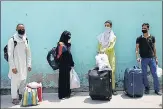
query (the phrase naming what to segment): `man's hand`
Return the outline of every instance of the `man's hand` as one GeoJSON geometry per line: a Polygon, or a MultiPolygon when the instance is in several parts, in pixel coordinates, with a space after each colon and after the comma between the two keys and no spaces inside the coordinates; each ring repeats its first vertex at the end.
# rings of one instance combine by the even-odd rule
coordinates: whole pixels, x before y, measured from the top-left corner
{"type": "Polygon", "coordinates": [[[141,59],[139,58],[137,58],[137,62],[141,62],[141,59]]]}
{"type": "Polygon", "coordinates": [[[28,71],[30,72],[32,70],[31,67],[28,67],[28,71]]]}
{"type": "Polygon", "coordinates": [[[13,71],[12,72],[15,74],[17,73],[17,69],[15,68],[11,70],[13,71]]]}

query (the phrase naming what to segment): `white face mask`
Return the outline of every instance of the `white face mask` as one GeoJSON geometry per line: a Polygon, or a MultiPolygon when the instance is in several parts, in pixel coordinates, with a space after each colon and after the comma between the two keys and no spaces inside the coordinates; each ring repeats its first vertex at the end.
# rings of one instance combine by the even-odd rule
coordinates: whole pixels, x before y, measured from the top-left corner
{"type": "Polygon", "coordinates": [[[108,30],[110,33],[111,29],[110,27],[109,27],[105,27],[107,32],[108,30]]]}
{"type": "Polygon", "coordinates": [[[69,38],[68,43],[71,43],[71,40],[69,38]]]}

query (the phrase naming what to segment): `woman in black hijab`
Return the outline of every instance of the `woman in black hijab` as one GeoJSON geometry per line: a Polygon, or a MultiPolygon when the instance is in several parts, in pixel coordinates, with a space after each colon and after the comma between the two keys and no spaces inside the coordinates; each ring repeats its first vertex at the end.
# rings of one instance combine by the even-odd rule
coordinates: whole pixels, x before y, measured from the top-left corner
{"type": "Polygon", "coordinates": [[[68,31],[64,31],[61,35],[60,39],[58,43],[57,50],[58,48],[57,52],[57,56],[59,63],[59,76],[58,91],[58,95],[59,99],[68,98],[69,98],[71,94],[70,83],[70,71],[73,66],[74,68],[74,63],[70,50],[71,45],[70,41],[71,37],[71,33],[68,31]]]}

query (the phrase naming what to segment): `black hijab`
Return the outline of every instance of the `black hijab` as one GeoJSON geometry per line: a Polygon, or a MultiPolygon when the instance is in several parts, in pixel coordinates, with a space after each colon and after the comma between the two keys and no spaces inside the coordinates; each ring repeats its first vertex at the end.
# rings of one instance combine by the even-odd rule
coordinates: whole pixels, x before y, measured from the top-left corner
{"type": "MultiPolygon", "coordinates": [[[[61,35],[60,39],[58,43],[59,46],[59,42],[63,42],[66,47],[67,47],[69,52],[70,52],[70,50],[71,44],[69,43],[68,42],[69,39],[71,39],[71,33],[68,31],[64,31],[61,35]]],[[[58,55],[58,45],[57,48],[56,55],[58,55]]]]}
{"type": "Polygon", "coordinates": [[[64,31],[61,35],[59,42],[62,42],[68,47],[72,46],[70,45],[72,44],[68,43],[68,40],[71,39],[71,33],[70,32],[66,30],[67,31],[64,31]]]}

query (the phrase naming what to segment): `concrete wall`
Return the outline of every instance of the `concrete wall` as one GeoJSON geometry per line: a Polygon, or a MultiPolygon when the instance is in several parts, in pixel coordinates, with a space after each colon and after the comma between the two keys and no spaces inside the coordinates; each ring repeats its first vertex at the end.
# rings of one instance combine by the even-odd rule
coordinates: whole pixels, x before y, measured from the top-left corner
{"type": "Polygon", "coordinates": [[[32,52],[32,71],[29,75],[29,81],[42,80],[44,87],[57,87],[57,81],[58,73],[54,72],[49,66],[46,60],[47,52],[54,46],[55,46],[61,34],[64,30],[68,30],[72,32],[72,51],[75,63],[75,68],[80,77],[82,86],[87,86],[88,84],[85,74],[95,65],[95,60],[94,56],[96,55],[97,47],[97,37],[104,29],[104,22],[109,19],[113,21],[113,29],[117,37],[117,42],[115,47],[116,53],[116,73],[117,87],[121,88],[123,84],[122,85],[124,71],[127,67],[131,67],[136,65],[135,52],[135,41],[137,36],[141,35],[141,27],[142,23],[147,22],[151,25],[151,34],[155,35],[157,44],[157,53],[159,61],[160,66],[162,66],[162,25],[162,6],[161,1],[150,2],[148,1],[141,2],[136,1],[128,2],[130,1],[116,2],[118,1],[112,2],[103,1],[99,2],[91,1],[86,2],[82,1],[71,1],[66,2],[52,1],[33,2],[27,1],[23,2],[17,1],[11,1],[7,2],[3,1],[1,3],[1,87],[6,88],[10,87],[10,82],[7,76],[8,74],[8,63],[4,60],[3,55],[3,48],[7,43],[8,39],[15,33],[15,28],[18,23],[22,23],[25,24],[32,52]]]}

